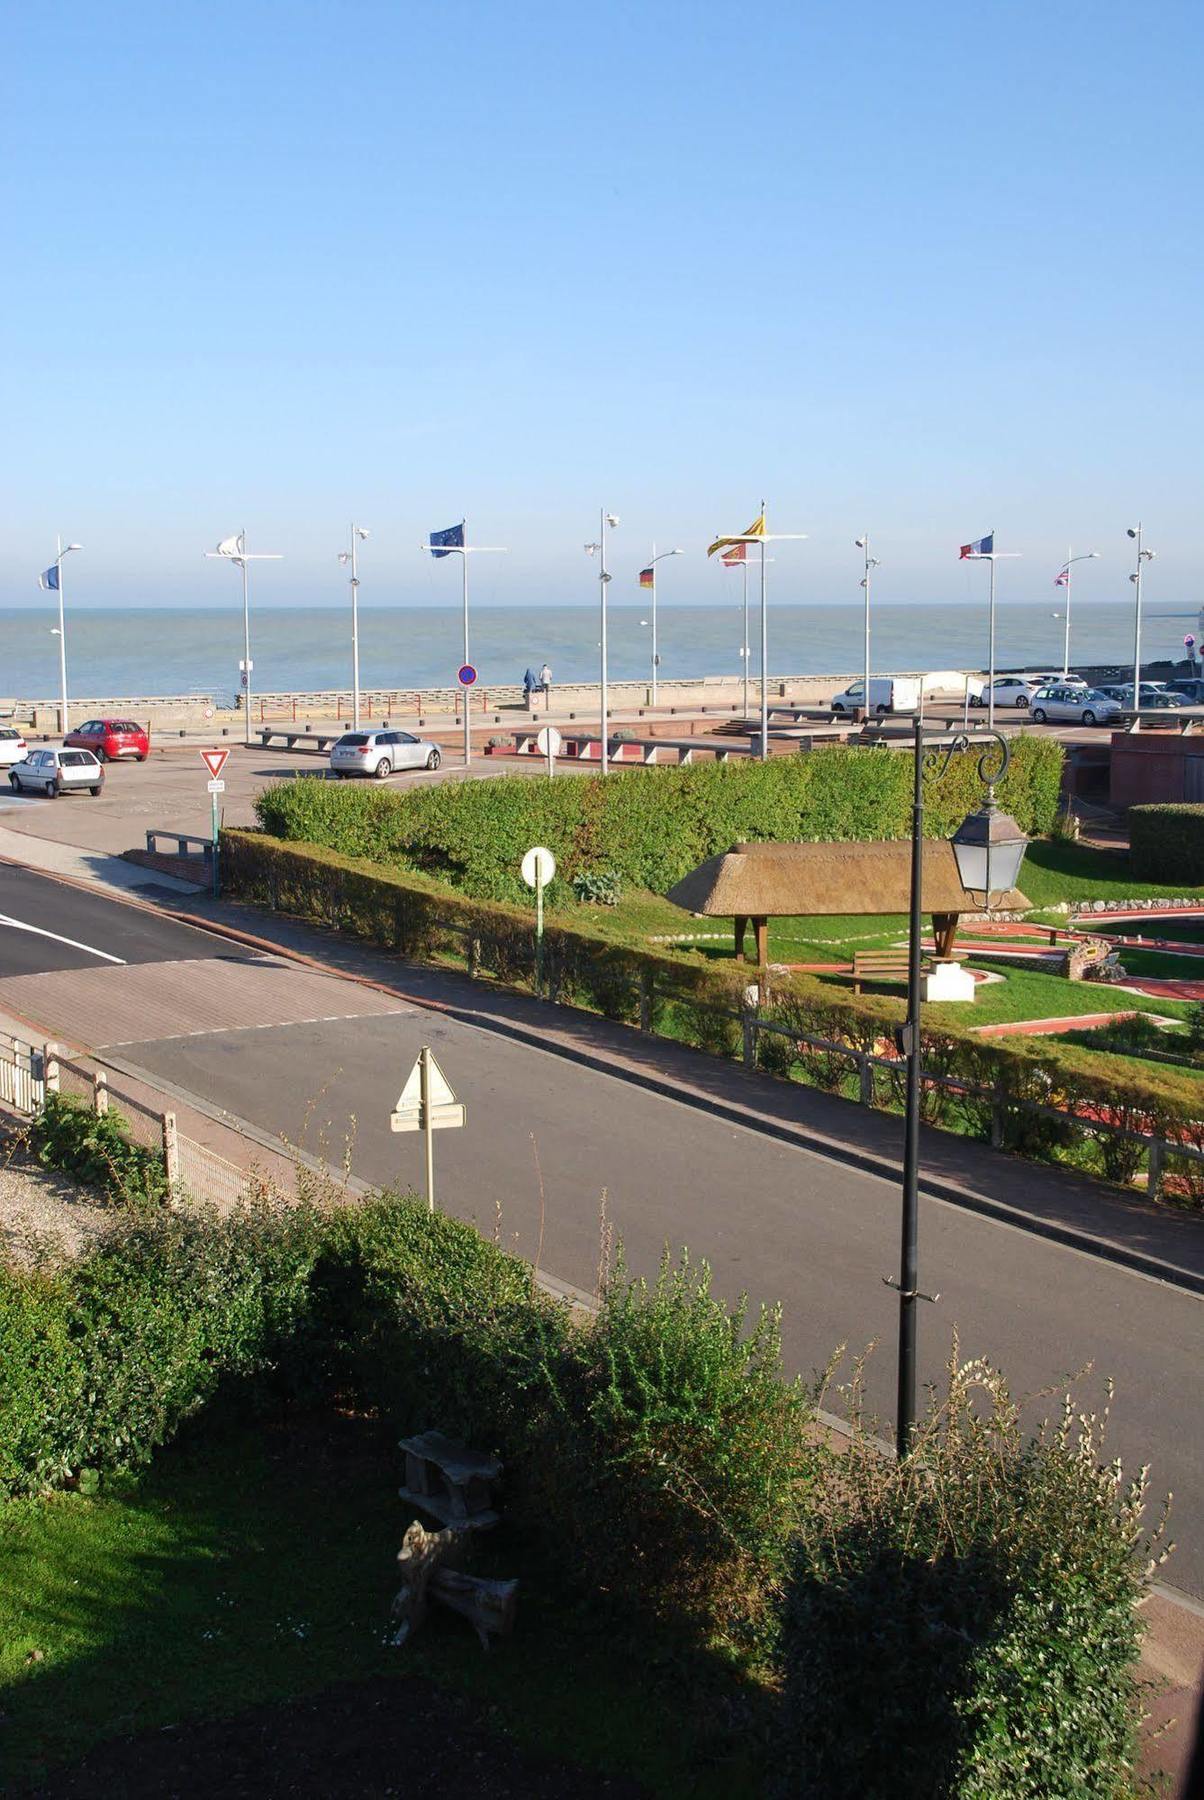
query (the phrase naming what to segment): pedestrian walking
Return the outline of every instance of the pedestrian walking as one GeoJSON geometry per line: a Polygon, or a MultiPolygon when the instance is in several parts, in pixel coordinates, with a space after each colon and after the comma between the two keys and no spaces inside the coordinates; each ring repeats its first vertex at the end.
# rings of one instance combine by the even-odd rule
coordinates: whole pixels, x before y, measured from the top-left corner
{"type": "Polygon", "coordinates": [[[539,671],[539,684],[545,695],[545,710],[550,710],[552,672],[549,665],[545,659],[539,671]]]}

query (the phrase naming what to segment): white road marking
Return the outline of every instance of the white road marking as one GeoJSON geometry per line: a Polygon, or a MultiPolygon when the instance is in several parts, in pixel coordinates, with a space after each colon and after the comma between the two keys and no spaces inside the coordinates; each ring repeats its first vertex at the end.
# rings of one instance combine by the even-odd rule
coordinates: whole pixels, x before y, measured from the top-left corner
{"type": "Polygon", "coordinates": [[[0,925],[7,925],[15,929],[29,932],[77,949],[111,963],[125,966],[125,960],[94,947],[0,913],[0,925]]]}
{"type": "Polygon", "coordinates": [[[396,1009],[383,1013],[359,1013],[313,1016],[301,1019],[273,1020],[259,1021],[243,1024],[221,1025],[197,1028],[188,1031],[147,1038],[107,1042],[96,1047],[100,1049],[135,1047],[148,1043],[177,1041],[195,1036],[228,1035],[257,1031],[280,1030],[313,1023],[365,1021],[375,1017],[394,1017],[401,1012],[408,1012],[412,1008],[400,1003],[396,1009]]]}

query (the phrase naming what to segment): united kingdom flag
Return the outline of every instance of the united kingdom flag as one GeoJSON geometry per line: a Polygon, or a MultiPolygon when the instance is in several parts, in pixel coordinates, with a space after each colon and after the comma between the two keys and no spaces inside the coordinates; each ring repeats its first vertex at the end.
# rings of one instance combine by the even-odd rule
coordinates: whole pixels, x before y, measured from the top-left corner
{"type": "Polygon", "coordinates": [[[965,559],[982,556],[988,556],[993,554],[993,533],[979,540],[961,546],[959,552],[959,559],[965,559]]]}

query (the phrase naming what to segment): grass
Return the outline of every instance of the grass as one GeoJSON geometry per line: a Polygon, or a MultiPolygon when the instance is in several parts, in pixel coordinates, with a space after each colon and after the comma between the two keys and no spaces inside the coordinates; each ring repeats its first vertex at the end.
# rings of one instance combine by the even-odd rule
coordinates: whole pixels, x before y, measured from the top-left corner
{"type": "Polygon", "coordinates": [[[1006,980],[979,987],[972,1006],[948,1003],[924,1007],[924,1015],[939,1024],[973,1025],[1111,1012],[1151,1012],[1170,1017],[1186,1017],[1190,1007],[1185,1003],[1120,991],[1110,985],[1070,981],[1060,976],[975,957],[972,965],[1003,974],[1006,980]]]}
{"type": "Polygon", "coordinates": [[[1018,885],[1036,908],[1047,908],[1063,901],[1120,900],[1168,897],[1204,900],[1204,888],[1137,881],[1131,874],[1128,850],[1103,849],[1078,843],[1036,839],[1027,850],[1018,885]]]}
{"type": "Polygon", "coordinates": [[[0,1659],[7,1781],[34,1780],[107,1737],[153,1730],[188,1719],[230,1716],[261,1703],[316,1693],[332,1683],[409,1672],[468,1694],[519,1743],[582,1765],[634,1776],[657,1795],[718,1797],[736,1791],[758,1791],[762,1780],[738,1727],[714,1722],[741,1713],[742,1677],[733,1669],[707,1664],[703,1697],[687,1692],[681,1658],[648,1640],[619,1654],[615,1629],[592,1624],[550,1591],[530,1548],[501,1534],[485,1548],[483,1570],[522,1578],[516,1636],[486,1657],[465,1621],[434,1611],[413,1643],[402,1652],[384,1644],[400,1537],[413,1512],[397,1500],[398,1456],[390,1437],[371,1419],[332,1416],[247,1428],[208,1419],[160,1455],[145,1478],[116,1483],[93,1498],[71,1493],[9,1503],[0,1510],[0,1659]]]}
{"type": "Polygon", "coordinates": [[[1204,981],[1204,956],[1180,955],[1168,950],[1151,950],[1120,946],[1117,951],[1122,965],[1129,974],[1184,980],[1204,981]]]}

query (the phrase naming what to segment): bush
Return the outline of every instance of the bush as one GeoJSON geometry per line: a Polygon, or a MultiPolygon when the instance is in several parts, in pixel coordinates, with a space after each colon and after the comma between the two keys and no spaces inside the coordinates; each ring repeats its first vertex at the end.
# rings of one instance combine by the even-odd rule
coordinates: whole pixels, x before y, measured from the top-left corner
{"type": "Polygon", "coordinates": [[[42,1167],[64,1170],[83,1183],[97,1189],[110,1200],[136,1206],[160,1203],[168,1197],[168,1185],[161,1155],[132,1143],[125,1134],[126,1121],[114,1107],[101,1116],[77,1100],[51,1093],[30,1127],[30,1147],[42,1167]]]}
{"type": "Polygon", "coordinates": [[[596,871],[581,871],[573,877],[571,885],[578,902],[613,907],[617,905],[622,893],[622,881],[613,871],[600,870],[596,871]]]}
{"type": "Polygon", "coordinates": [[[858,1431],[838,1477],[822,1486],[805,1516],[788,1613],[780,1796],[869,1800],[1051,1800],[1083,1795],[1119,1800],[1131,1793],[1136,1717],[1132,1671],[1140,1634],[1134,1607],[1150,1546],[1142,1540],[1144,1478],[1126,1485],[1118,1467],[1104,1463],[1099,1424],[1066,1406],[1059,1424],[1027,1442],[1001,1379],[983,1364],[952,1367],[948,1399],[932,1411],[907,1462],[891,1463],[858,1431]]]}
{"type": "MultiPolygon", "coordinates": [[[[842,840],[904,837],[910,828],[911,758],[883,749],[828,747],[795,757],[657,768],[617,767],[608,777],[577,775],[571,781],[526,776],[454,783],[398,794],[370,786],[304,780],[273,785],[255,800],[262,829],[276,837],[439,876],[468,896],[500,900],[526,899],[518,865],[533,842],[551,849],[563,880],[604,871],[661,894],[703,860],[741,840],[842,840]]],[[[1033,735],[1014,740],[1011,765],[997,796],[1030,835],[1047,832],[1056,817],[1063,751],[1056,742],[1033,735]]],[[[926,829],[935,837],[947,836],[981,797],[976,752],[957,756],[926,808],[926,829]]]]}
{"type": "Polygon", "coordinates": [[[227,1220],[169,1212],[110,1234],[93,1254],[53,1272],[25,1272],[0,1266],[0,1493],[30,1492],[76,1478],[82,1470],[128,1470],[144,1465],[187,1416],[212,1398],[223,1378],[261,1373],[271,1367],[282,1343],[295,1338],[305,1311],[314,1233],[308,1215],[247,1213],[227,1220]]]}
{"type": "Polygon", "coordinates": [[[1204,883],[1204,803],[1138,805],[1129,809],[1130,861],[1134,875],[1143,882],[1162,883],[1179,890],[1204,883]]]}

